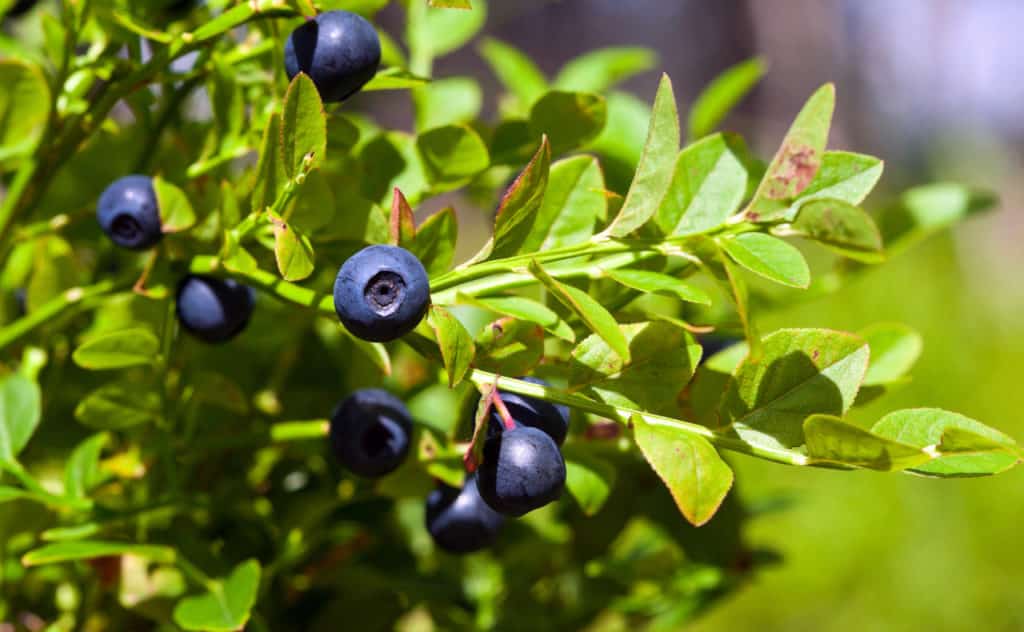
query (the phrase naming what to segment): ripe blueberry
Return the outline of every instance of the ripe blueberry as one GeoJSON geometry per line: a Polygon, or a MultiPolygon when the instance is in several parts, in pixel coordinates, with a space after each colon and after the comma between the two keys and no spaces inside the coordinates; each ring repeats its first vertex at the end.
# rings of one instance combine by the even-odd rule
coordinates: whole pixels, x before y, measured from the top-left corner
{"type": "Polygon", "coordinates": [[[489,507],[480,496],[475,477],[468,477],[461,489],[442,484],[426,498],[426,526],[434,541],[440,548],[451,553],[468,553],[484,549],[493,543],[504,522],[504,517],[489,507]]]}
{"type": "Polygon", "coordinates": [[[19,0],[5,13],[9,17],[17,17],[27,12],[36,4],[37,0],[19,0]]]}
{"type": "Polygon", "coordinates": [[[101,227],[114,243],[122,247],[134,250],[144,250],[156,244],[162,237],[161,222],[157,200],[150,177],[140,175],[130,175],[116,180],[101,194],[97,209],[97,217],[101,227]]]}
{"type": "Polygon", "coordinates": [[[536,428],[518,425],[486,439],[483,451],[484,461],[476,473],[480,495],[491,508],[503,514],[518,517],[558,499],[565,485],[566,473],[565,462],[555,442],[544,432],[536,428]]]}
{"type": "Polygon", "coordinates": [[[323,12],[294,30],[287,40],[285,48],[285,69],[290,80],[301,72],[308,75],[316,86],[324,102],[340,102],[355,93],[376,74],[381,58],[380,40],[373,26],[360,15],[341,10],[323,12]]]}
{"type": "MultiPolygon", "coordinates": [[[[568,407],[513,393],[499,392],[502,400],[514,420],[521,425],[538,428],[546,433],[559,445],[563,444],[568,433],[570,411],[568,407]]],[[[496,409],[492,407],[490,421],[488,429],[489,437],[501,431],[502,423],[500,415],[496,409]]],[[[545,386],[551,386],[542,380],[532,377],[524,377],[520,380],[545,386]]]]}
{"type": "Polygon", "coordinates": [[[190,275],[181,280],[177,288],[176,305],[177,317],[183,328],[203,341],[210,343],[219,343],[229,340],[242,331],[247,324],[254,308],[255,295],[252,289],[233,280],[196,275],[190,275]]]}
{"type": "Polygon", "coordinates": [[[427,311],[430,297],[429,281],[423,265],[413,254],[404,249],[392,246],[374,245],[363,249],[348,259],[340,268],[334,287],[335,308],[340,320],[353,335],[368,341],[383,342],[394,340],[408,333],[418,325],[427,311]]]}
{"type": "Polygon", "coordinates": [[[381,389],[362,389],[353,393],[338,405],[331,415],[329,437],[333,451],[342,465],[357,475],[373,478],[390,473],[401,465],[409,451],[412,422],[408,411],[400,399],[381,389]]]}

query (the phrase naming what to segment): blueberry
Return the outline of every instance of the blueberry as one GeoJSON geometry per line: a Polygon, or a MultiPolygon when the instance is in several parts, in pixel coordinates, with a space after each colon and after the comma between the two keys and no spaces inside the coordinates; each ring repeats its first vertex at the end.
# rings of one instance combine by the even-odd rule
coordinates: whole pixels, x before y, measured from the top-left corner
{"type": "Polygon", "coordinates": [[[721,335],[712,334],[704,335],[698,337],[698,341],[701,345],[703,349],[702,355],[699,364],[703,364],[714,355],[736,344],[739,340],[738,338],[721,335]]]}
{"type": "Polygon", "coordinates": [[[285,48],[285,69],[290,80],[301,72],[308,75],[316,86],[324,102],[341,102],[359,90],[376,74],[381,58],[380,40],[373,26],[360,15],[341,10],[335,10],[322,13],[294,30],[287,40],[285,48]]]}
{"type": "Polygon", "coordinates": [[[29,11],[36,4],[37,0],[19,0],[5,13],[9,17],[17,17],[29,11]]]}
{"type": "Polygon", "coordinates": [[[412,423],[409,412],[401,400],[381,389],[362,389],[353,393],[338,405],[331,416],[329,437],[332,448],[340,463],[355,474],[371,478],[379,477],[391,472],[400,466],[409,452],[412,423]]]}
{"type": "Polygon", "coordinates": [[[196,275],[190,275],[182,279],[177,288],[176,303],[177,317],[183,328],[203,341],[210,343],[219,343],[231,339],[243,330],[247,324],[254,309],[255,296],[252,289],[233,280],[196,275]]]}
{"type": "MultiPolygon", "coordinates": [[[[502,400],[514,420],[521,425],[538,428],[546,433],[559,445],[563,444],[568,433],[570,412],[567,406],[552,403],[518,394],[499,391],[502,400]]],[[[501,431],[502,421],[499,412],[492,406],[488,431],[489,437],[501,431]]],[[[532,377],[522,377],[521,380],[535,384],[546,386],[551,386],[542,380],[532,377]]]]}
{"type": "Polygon", "coordinates": [[[114,243],[122,247],[134,250],[144,250],[158,243],[162,237],[161,222],[158,205],[151,178],[140,175],[130,175],[116,180],[101,194],[97,209],[97,217],[101,227],[114,243]]]}
{"type": "Polygon", "coordinates": [[[504,517],[489,507],[480,496],[475,477],[468,477],[461,489],[442,484],[426,498],[426,526],[434,541],[440,548],[451,553],[468,553],[478,551],[492,545],[504,523],[504,517]]]}
{"type": "Polygon", "coordinates": [[[565,485],[566,471],[564,460],[555,442],[544,432],[536,428],[518,425],[486,439],[483,451],[484,460],[477,472],[478,484],[480,495],[491,508],[503,514],[518,517],[558,499],[565,485]]]}
{"type": "Polygon", "coordinates": [[[429,281],[423,265],[413,254],[399,247],[375,245],[363,249],[348,259],[340,268],[334,287],[335,308],[340,320],[353,335],[368,341],[383,342],[394,340],[413,330],[423,318],[428,308],[430,297],[429,281]]]}

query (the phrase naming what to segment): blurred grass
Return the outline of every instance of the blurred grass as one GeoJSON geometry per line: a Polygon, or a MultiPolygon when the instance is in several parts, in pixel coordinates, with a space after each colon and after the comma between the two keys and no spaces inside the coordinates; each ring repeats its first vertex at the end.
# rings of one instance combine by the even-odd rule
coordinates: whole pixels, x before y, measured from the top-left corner
{"type": "MultiPolygon", "coordinates": [[[[702,631],[729,629],[806,630],[852,631],[875,630],[1016,630],[1024,629],[1024,551],[1015,546],[1024,496],[1024,469],[985,479],[935,480],[911,476],[795,469],[736,457],[740,494],[751,500],[782,494],[795,501],[787,509],[757,518],[749,532],[755,545],[772,547],[784,555],[783,564],[761,573],[747,588],[713,610],[691,629],[702,631]]],[[[762,323],[764,332],[783,326],[813,326],[855,330],[874,322],[895,320],[909,324],[925,337],[925,350],[910,384],[856,412],[855,419],[869,424],[890,409],[933,405],[959,411],[1024,440],[1024,323],[1019,319],[1024,291],[1016,267],[992,249],[991,234],[1007,226],[999,213],[973,222],[953,236],[939,236],[889,262],[832,296],[769,316],[762,323]]]]}

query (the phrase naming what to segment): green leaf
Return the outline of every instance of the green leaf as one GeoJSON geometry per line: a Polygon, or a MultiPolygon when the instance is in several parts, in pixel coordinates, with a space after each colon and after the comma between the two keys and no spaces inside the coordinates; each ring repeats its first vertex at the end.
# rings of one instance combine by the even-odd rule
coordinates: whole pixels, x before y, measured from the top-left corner
{"type": "Polygon", "coordinates": [[[260,211],[274,204],[275,200],[281,195],[288,177],[284,166],[281,141],[281,114],[274,113],[268,118],[259,151],[259,159],[256,171],[256,178],[252,195],[252,210],[260,211]]]}
{"type": "Polygon", "coordinates": [[[136,555],[158,563],[173,563],[176,558],[176,552],[172,547],[157,545],[145,545],[120,542],[77,540],[60,542],[50,544],[26,553],[22,558],[22,563],[26,566],[32,566],[124,555],[136,555]]]}
{"type": "Polygon", "coordinates": [[[309,174],[300,188],[294,205],[287,215],[287,221],[289,225],[293,226],[303,234],[314,235],[321,229],[331,224],[335,218],[336,208],[336,201],[334,193],[328,182],[328,178],[323,172],[318,170],[309,174]]]}
{"type": "Polygon", "coordinates": [[[406,70],[400,68],[390,67],[382,70],[375,74],[373,78],[363,86],[360,90],[366,92],[389,90],[416,89],[431,84],[431,78],[420,76],[406,70]]]}
{"type": "Polygon", "coordinates": [[[631,358],[625,362],[600,336],[592,335],[583,340],[572,352],[573,364],[570,379],[571,388],[611,405],[668,414],[678,412],[678,396],[690,381],[701,355],[701,348],[690,334],[670,323],[656,321],[618,325],[628,344],[631,358]]]}
{"type": "Polygon", "coordinates": [[[38,426],[41,415],[41,394],[37,383],[18,373],[12,373],[0,379],[0,462],[14,463],[16,458],[26,445],[38,426]]]}
{"type": "Polygon", "coordinates": [[[546,136],[530,162],[505,193],[496,216],[494,234],[491,241],[478,258],[486,253],[483,258],[500,258],[515,255],[523,251],[523,245],[533,229],[534,221],[543,201],[549,176],[551,152],[546,136]]]}
{"type": "Polygon", "coordinates": [[[151,390],[140,390],[139,385],[130,383],[111,383],[89,393],[75,408],[75,417],[85,426],[100,430],[118,430],[154,421],[160,417],[160,399],[158,394],[151,390]]]}
{"type": "Polygon", "coordinates": [[[529,58],[516,48],[492,38],[486,38],[479,47],[480,53],[505,88],[519,99],[522,111],[528,110],[548,89],[547,81],[543,74],[529,58]]]}
{"type": "Polygon", "coordinates": [[[464,125],[449,125],[424,132],[417,139],[417,145],[430,181],[434,183],[462,183],[488,168],[490,161],[487,145],[472,128],[464,125]]]}
{"type": "Polygon", "coordinates": [[[721,241],[722,247],[737,264],[761,276],[781,284],[798,288],[807,288],[810,283],[810,270],[802,254],[797,248],[778,238],[763,233],[747,232],[721,241]]]}
{"type": "Polygon", "coordinates": [[[529,272],[548,289],[556,299],[580,318],[587,328],[602,338],[624,363],[629,363],[631,358],[628,340],[612,315],[597,301],[584,292],[570,285],[563,284],[552,277],[533,259],[529,266],[529,272]]]}
{"type": "Polygon", "coordinates": [[[853,403],[868,366],[869,348],[864,340],[852,334],[828,330],[804,329],[781,329],[763,338],[761,353],[757,358],[748,357],[740,364],[720,406],[720,414],[723,422],[731,425],[738,436],[749,443],[772,448],[794,448],[804,444],[803,421],[812,414],[843,415],[853,403]]]}
{"type": "Polygon", "coordinates": [[[897,204],[883,210],[878,217],[878,224],[885,244],[890,253],[900,252],[917,242],[935,233],[946,229],[975,214],[992,208],[997,200],[992,194],[952,183],[939,183],[909,189],[901,195],[897,204]]]}
{"type": "Polygon", "coordinates": [[[43,132],[49,116],[51,102],[49,84],[40,69],[15,59],[2,59],[0,63],[0,165],[12,158],[26,155],[33,151],[43,132]]]}
{"type": "Polygon", "coordinates": [[[533,323],[508,317],[504,317],[485,326],[475,340],[475,366],[483,370],[506,375],[520,375],[529,374],[541,361],[544,351],[544,341],[543,328],[533,323]]]}
{"type": "Polygon", "coordinates": [[[869,263],[883,260],[881,236],[872,218],[862,209],[839,200],[818,199],[801,206],[798,216],[791,226],[795,234],[818,242],[847,257],[869,263]]]}
{"type": "Polygon", "coordinates": [[[796,118],[786,135],[780,148],[768,168],[746,213],[750,221],[769,221],[785,215],[786,206],[773,203],[793,199],[806,190],[813,181],[821,166],[828,138],[835,101],[835,89],[833,84],[826,84],[812,95],[796,118]]]}
{"type": "Polygon", "coordinates": [[[464,124],[473,121],[481,112],[483,101],[483,94],[478,82],[468,77],[448,77],[432,81],[429,85],[416,90],[413,95],[416,106],[416,129],[425,130],[452,124],[464,124]]]}
{"type": "Polygon", "coordinates": [[[904,378],[916,362],[923,349],[923,340],[919,334],[905,325],[897,323],[880,323],[861,330],[857,333],[868,342],[870,349],[870,364],[863,383],[866,386],[882,385],[896,382],[904,378]]]}
{"type": "Polygon", "coordinates": [[[632,419],[635,440],[645,458],[668,488],[680,511],[688,521],[696,526],[703,525],[712,518],[730,490],[733,480],[733,472],[710,443],[705,439],[670,425],[647,422],[641,415],[634,415],[632,419]]]}
{"type": "Polygon", "coordinates": [[[207,588],[209,592],[202,595],[189,597],[181,600],[174,609],[173,617],[176,624],[187,630],[220,631],[230,631],[242,629],[248,621],[257,596],[260,582],[261,568],[258,561],[251,559],[235,567],[226,579],[213,581],[207,588]]]}
{"type": "Polygon", "coordinates": [[[869,431],[830,415],[811,415],[803,424],[808,456],[815,462],[837,464],[883,471],[896,471],[916,466],[928,461],[932,458],[920,448],[877,435],[869,431]]]}
{"type": "Polygon", "coordinates": [[[531,299],[516,296],[483,298],[466,296],[459,294],[458,303],[471,304],[492,311],[498,314],[535,323],[556,336],[570,343],[575,342],[575,336],[571,327],[552,310],[543,304],[531,299]]]}
{"type": "Polygon", "coordinates": [[[670,184],[658,207],[656,219],[658,225],[666,235],[685,235],[703,232],[719,227],[738,210],[746,191],[748,174],[735,148],[738,138],[716,134],[685,148],[677,157],[670,184]]]}
{"type": "Polygon", "coordinates": [[[688,135],[690,139],[699,139],[713,132],[725,117],[760,81],[767,69],[767,65],[761,58],[753,58],[737,64],[727,69],[710,83],[698,96],[691,107],[688,119],[688,135]]]}
{"type": "Polygon", "coordinates": [[[314,270],[315,255],[310,240],[294,227],[280,220],[273,220],[273,231],[275,240],[274,249],[275,259],[282,278],[287,281],[297,281],[307,278],[314,270]]]}
{"type": "Polygon", "coordinates": [[[409,15],[407,36],[409,47],[413,52],[413,56],[440,57],[459,49],[474,37],[485,24],[487,12],[484,0],[476,0],[472,11],[455,11],[437,8],[428,8],[422,3],[412,3],[409,8],[409,15]]]}
{"type": "Polygon", "coordinates": [[[392,201],[388,223],[389,227],[389,244],[395,246],[409,247],[415,239],[416,233],[415,218],[411,207],[401,190],[396,187],[393,192],[392,201]]]}
{"type": "Polygon", "coordinates": [[[599,512],[606,502],[617,479],[617,470],[612,464],[580,449],[565,447],[566,488],[579,505],[585,516],[593,516],[599,512]]]}
{"type": "Polygon", "coordinates": [[[157,359],[159,352],[159,339],[147,328],[132,328],[108,333],[89,339],[78,347],[72,355],[74,362],[84,368],[93,370],[116,369],[153,364],[157,359]]]}
{"type": "Polygon", "coordinates": [[[386,204],[390,203],[393,189],[397,187],[414,203],[428,190],[427,176],[414,137],[400,132],[388,131],[372,138],[360,149],[359,162],[364,165],[372,165],[372,168],[362,170],[357,181],[362,191],[362,197],[377,203],[386,204]]]}
{"type": "Polygon", "coordinates": [[[855,206],[861,204],[877,183],[883,172],[884,164],[880,159],[871,156],[841,151],[825,151],[820,168],[812,182],[797,198],[798,203],[803,204],[814,199],[830,199],[839,200],[855,206]]]}
{"type": "Polygon", "coordinates": [[[597,94],[573,92],[550,91],[535,102],[530,111],[529,122],[531,134],[535,137],[546,134],[550,140],[552,153],[559,155],[575,149],[595,138],[605,126],[607,112],[605,99],[597,94]]]}
{"type": "Polygon", "coordinates": [[[432,7],[471,10],[472,6],[469,0],[429,0],[428,4],[432,7]]]}
{"type": "Polygon", "coordinates": [[[161,228],[163,233],[173,233],[183,231],[192,227],[196,221],[195,213],[189,200],[184,191],[156,175],[153,179],[153,187],[157,199],[161,221],[161,228]]]}
{"type": "Polygon", "coordinates": [[[676,155],[679,151],[680,135],[678,113],[671,81],[667,75],[663,75],[656,95],[643,153],[621,210],[606,232],[613,237],[625,237],[645,224],[657,211],[672,179],[676,155]]]}
{"type": "Polygon", "coordinates": [[[476,353],[474,342],[464,326],[448,310],[436,305],[431,305],[428,313],[427,320],[436,337],[438,343],[449,380],[449,387],[453,387],[461,382],[468,371],[476,353]]]}
{"type": "Polygon", "coordinates": [[[553,82],[554,87],[561,90],[600,93],[633,76],[653,68],[657,61],[657,54],[648,47],[610,47],[591,51],[573,59],[563,67],[553,82]]]}
{"type": "Polygon", "coordinates": [[[522,252],[533,252],[582,243],[592,236],[598,218],[606,216],[607,204],[603,174],[596,158],[589,156],[574,156],[554,163],[551,168],[543,201],[534,221],[531,232],[522,246],[522,252]]]}
{"type": "Polygon", "coordinates": [[[313,81],[303,73],[299,73],[292,81],[285,96],[281,135],[282,160],[285,172],[291,178],[308,172],[320,166],[325,159],[327,140],[327,130],[326,115],[319,93],[313,81]]]}
{"type": "Polygon", "coordinates": [[[442,274],[450,269],[454,260],[458,226],[454,208],[446,207],[440,211],[428,217],[418,229],[414,240],[409,249],[423,264],[430,276],[442,274]]]}
{"type": "MultiPolygon", "coordinates": [[[[932,476],[945,477],[983,476],[1001,472],[1013,467],[1020,459],[1012,451],[1016,445],[1012,438],[979,422],[959,414],[935,408],[920,408],[895,411],[882,418],[871,429],[875,434],[921,448],[940,445],[949,429],[956,429],[977,435],[1009,449],[975,454],[957,454],[942,457],[912,469],[918,473],[932,476]]],[[[947,439],[947,446],[952,441],[955,447],[962,447],[962,434],[957,440],[947,439]]]]}
{"type": "Polygon", "coordinates": [[[646,293],[657,293],[675,296],[682,301],[707,305],[711,305],[711,298],[706,292],[698,287],[669,275],[657,272],[642,270],[620,269],[612,269],[605,272],[608,277],[624,286],[646,293]]]}
{"type": "Polygon", "coordinates": [[[45,495],[28,491],[18,488],[0,485],[0,504],[21,500],[28,500],[43,505],[50,506],[53,499],[45,495]]]}
{"type": "Polygon", "coordinates": [[[102,450],[110,437],[105,433],[98,433],[81,442],[72,452],[65,465],[64,479],[65,495],[77,498],[85,498],[94,486],[102,482],[103,474],[100,470],[99,461],[102,450]]]}

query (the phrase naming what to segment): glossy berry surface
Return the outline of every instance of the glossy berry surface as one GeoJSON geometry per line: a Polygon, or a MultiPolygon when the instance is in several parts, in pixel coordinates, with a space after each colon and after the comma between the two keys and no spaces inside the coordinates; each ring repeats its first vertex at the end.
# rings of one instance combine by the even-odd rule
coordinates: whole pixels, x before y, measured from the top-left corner
{"type": "Polygon", "coordinates": [[[415,328],[425,315],[430,301],[429,279],[423,265],[413,254],[399,247],[375,245],[363,249],[348,259],[340,268],[334,287],[335,308],[340,320],[352,334],[362,339],[375,342],[385,342],[397,339],[415,328]]]}
{"type": "Polygon", "coordinates": [[[178,319],[184,329],[198,338],[209,343],[221,343],[233,338],[245,328],[252,314],[255,302],[255,295],[252,289],[231,279],[221,279],[199,275],[189,275],[179,283],[176,298],[176,310],[178,319]]]}
{"type": "Polygon", "coordinates": [[[538,429],[525,426],[516,426],[486,439],[483,452],[484,461],[476,473],[480,495],[491,508],[505,515],[518,517],[558,499],[564,488],[566,476],[565,462],[557,446],[550,436],[538,429]]]}
{"type": "Polygon", "coordinates": [[[400,466],[409,452],[412,421],[407,409],[400,399],[381,389],[363,389],[353,393],[339,404],[331,416],[329,438],[334,453],[342,465],[355,474],[370,478],[382,476],[391,472],[400,466]]]}
{"type": "MultiPolygon", "coordinates": [[[[518,394],[499,391],[502,400],[514,420],[519,424],[540,429],[550,436],[559,445],[563,445],[568,433],[570,412],[567,406],[552,403],[518,394]]],[[[490,422],[488,429],[489,436],[493,436],[500,431],[502,424],[500,413],[492,406],[490,422]]],[[[542,380],[532,377],[524,377],[518,379],[535,384],[546,386],[551,386],[542,380]]]]}
{"type": "Polygon", "coordinates": [[[478,551],[488,547],[494,542],[504,522],[504,517],[489,507],[480,496],[475,477],[468,477],[461,489],[442,484],[426,498],[426,526],[436,545],[440,548],[451,553],[463,554],[478,551]]]}
{"type": "Polygon", "coordinates": [[[373,26],[361,16],[345,11],[337,10],[322,13],[294,30],[287,40],[285,48],[285,66],[288,77],[292,79],[301,72],[307,74],[315,84],[324,102],[340,102],[355,93],[375,75],[380,63],[381,53],[380,40],[373,26]]]}
{"type": "Polygon", "coordinates": [[[97,218],[102,229],[115,244],[124,248],[135,250],[144,250],[158,243],[162,237],[162,231],[158,203],[150,177],[139,175],[131,175],[120,178],[110,185],[100,196],[97,208],[97,218]]]}

